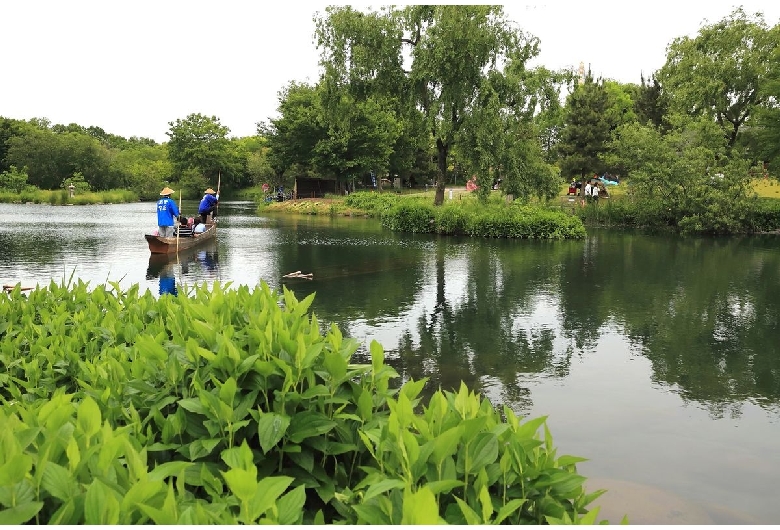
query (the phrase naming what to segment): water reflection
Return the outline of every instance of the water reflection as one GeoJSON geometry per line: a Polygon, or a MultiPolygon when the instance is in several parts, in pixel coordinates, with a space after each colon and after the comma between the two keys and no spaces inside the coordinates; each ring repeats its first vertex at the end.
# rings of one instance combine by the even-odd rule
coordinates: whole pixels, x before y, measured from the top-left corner
{"type": "Polygon", "coordinates": [[[209,241],[201,246],[182,251],[177,254],[150,254],[146,274],[146,280],[158,279],[158,291],[159,295],[168,294],[177,295],[179,291],[177,285],[192,285],[196,283],[212,283],[220,280],[218,247],[216,241],[209,241]]]}

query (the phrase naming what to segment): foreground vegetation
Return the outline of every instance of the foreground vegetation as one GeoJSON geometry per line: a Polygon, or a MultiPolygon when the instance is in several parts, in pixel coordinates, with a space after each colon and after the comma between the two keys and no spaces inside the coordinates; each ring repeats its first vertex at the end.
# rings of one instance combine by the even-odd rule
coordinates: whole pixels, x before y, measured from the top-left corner
{"type": "Polygon", "coordinates": [[[307,314],[314,294],[299,302],[286,287],[281,294],[262,284],[256,289],[197,286],[179,297],[141,294],[137,285],[123,292],[116,283],[91,289],[81,281],[73,285],[51,285],[22,294],[19,287],[0,299],[0,524],[250,524],[370,524],[595,523],[598,511],[587,506],[603,492],[585,493],[585,479],[575,472],[579,457],[557,455],[544,418],[522,420],[506,407],[497,407],[465,388],[437,391],[425,402],[419,397],[426,381],[407,381],[397,385],[398,374],[384,362],[383,348],[375,342],[370,347],[371,364],[355,364],[351,359],[358,346],[333,327],[323,334],[315,317],[307,314]]]}

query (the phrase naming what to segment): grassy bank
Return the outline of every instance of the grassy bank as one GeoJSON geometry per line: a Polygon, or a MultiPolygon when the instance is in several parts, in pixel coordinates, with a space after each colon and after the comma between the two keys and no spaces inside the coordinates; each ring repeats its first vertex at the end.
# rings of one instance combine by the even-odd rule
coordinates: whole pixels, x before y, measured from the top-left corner
{"type": "Polygon", "coordinates": [[[502,194],[494,191],[486,204],[480,203],[473,194],[462,189],[446,190],[444,206],[433,207],[434,191],[399,194],[392,192],[358,192],[347,196],[265,203],[259,206],[260,212],[280,212],[311,215],[335,215],[372,217],[381,218],[383,226],[394,231],[418,233],[434,233],[446,235],[464,235],[476,237],[550,239],[577,239],[585,236],[585,229],[579,219],[554,207],[543,205],[523,205],[507,202],[502,194]]]}
{"type": "Polygon", "coordinates": [[[67,190],[49,190],[31,189],[17,193],[6,191],[0,191],[0,203],[35,204],[70,205],[107,204],[137,202],[139,199],[138,194],[132,191],[121,189],[98,192],[81,192],[71,198],[67,190]]]}

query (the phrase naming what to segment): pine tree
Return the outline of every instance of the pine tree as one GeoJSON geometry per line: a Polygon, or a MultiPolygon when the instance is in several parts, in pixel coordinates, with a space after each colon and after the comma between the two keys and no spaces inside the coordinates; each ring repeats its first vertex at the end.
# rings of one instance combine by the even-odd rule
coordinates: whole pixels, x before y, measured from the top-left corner
{"type": "Polygon", "coordinates": [[[610,124],[605,112],[608,104],[608,97],[601,80],[594,82],[589,72],[583,84],[576,87],[574,91],[568,96],[563,128],[558,146],[562,173],[566,178],[575,177],[582,179],[595,173],[601,173],[604,169],[604,163],[600,160],[598,155],[603,152],[610,137],[610,124]]]}

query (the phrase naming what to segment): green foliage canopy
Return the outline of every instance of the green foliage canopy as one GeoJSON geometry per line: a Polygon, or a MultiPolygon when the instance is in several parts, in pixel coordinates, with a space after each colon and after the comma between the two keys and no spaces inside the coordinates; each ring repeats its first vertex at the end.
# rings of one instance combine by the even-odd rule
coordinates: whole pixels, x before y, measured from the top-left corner
{"type": "Polygon", "coordinates": [[[772,59],[780,44],[777,38],[777,30],[769,30],[760,12],[750,17],[742,8],[737,8],[729,16],[718,22],[702,27],[694,39],[686,36],[675,39],[668,48],[666,64],[657,72],[659,81],[669,99],[672,111],[684,113],[693,116],[705,116],[716,121],[721,128],[730,148],[734,146],[742,129],[757,109],[767,103],[769,94],[761,88],[773,66],[772,59]]]}

